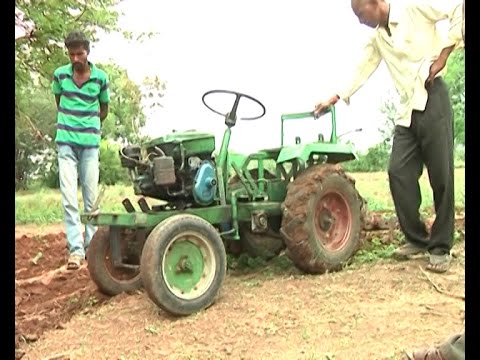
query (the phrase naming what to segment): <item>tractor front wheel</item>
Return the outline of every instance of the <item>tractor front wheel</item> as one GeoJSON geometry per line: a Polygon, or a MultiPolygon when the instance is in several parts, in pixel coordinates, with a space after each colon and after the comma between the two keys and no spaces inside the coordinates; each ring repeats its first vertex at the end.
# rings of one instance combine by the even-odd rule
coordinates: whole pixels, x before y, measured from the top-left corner
{"type": "Polygon", "coordinates": [[[174,315],[189,315],[204,309],[212,305],[218,294],[226,274],[226,253],[221,237],[213,226],[203,219],[197,216],[183,214],[173,216],[165,220],[156,226],[148,237],[142,252],[141,263],[141,274],[144,286],[149,297],[157,306],[174,315]]]}
{"type": "Polygon", "coordinates": [[[283,236],[288,250],[289,256],[298,268],[307,273],[316,274],[332,271],[339,270],[346,261],[351,258],[361,245],[360,237],[363,220],[363,200],[355,188],[354,181],[338,165],[324,164],[310,167],[289,185],[285,201],[283,205],[283,215],[281,232],[283,236]]]}

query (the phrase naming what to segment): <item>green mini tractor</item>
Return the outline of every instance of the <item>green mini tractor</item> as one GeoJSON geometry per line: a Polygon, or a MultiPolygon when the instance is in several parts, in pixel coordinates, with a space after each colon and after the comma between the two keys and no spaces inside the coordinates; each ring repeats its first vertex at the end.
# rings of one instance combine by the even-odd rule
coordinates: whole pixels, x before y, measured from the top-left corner
{"type": "Polygon", "coordinates": [[[250,95],[224,90],[212,90],[203,95],[202,100],[205,106],[223,117],[226,127],[220,149],[215,157],[215,135],[195,131],[173,132],[142,145],[129,145],[120,150],[121,164],[130,172],[135,194],[139,196],[138,210],[127,197],[123,202],[125,213],[104,213],[100,211],[82,214],[82,221],[99,227],[90,244],[87,258],[90,276],[102,292],[111,295],[144,287],[149,297],[157,306],[174,315],[188,315],[202,310],[213,304],[218,295],[225,277],[227,265],[227,251],[271,258],[284,249],[296,267],[306,273],[317,274],[339,270],[361,246],[360,236],[365,214],[365,203],[355,188],[355,181],[343,171],[339,163],[356,158],[353,147],[337,142],[335,108],[331,107],[323,115],[330,114],[332,127],[329,140],[319,134],[315,142],[304,143],[297,137],[294,145],[284,146],[284,122],[315,117],[312,112],[281,115],[281,147],[262,150],[243,157],[229,155],[229,143],[237,120],[255,120],[265,115],[265,106],[250,95]],[[206,98],[221,93],[232,94],[235,99],[231,110],[224,114],[207,105],[206,98]],[[260,105],[261,113],[254,117],[236,119],[241,100],[250,100],[260,105]]]}

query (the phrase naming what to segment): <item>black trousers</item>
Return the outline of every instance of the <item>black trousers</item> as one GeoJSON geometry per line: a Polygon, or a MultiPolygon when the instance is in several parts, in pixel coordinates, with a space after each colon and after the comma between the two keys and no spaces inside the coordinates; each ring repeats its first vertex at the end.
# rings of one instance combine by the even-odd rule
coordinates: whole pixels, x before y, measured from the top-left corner
{"type": "Polygon", "coordinates": [[[407,241],[414,245],[427,249],[430,254],[441,255],[449,252],[453,244],[455,208],[454,195],[453,131],[453,111],[447,86],[443,79],[437,77],[428,90],[428,99],[425,111],[413,111],[410,128],[396,126],[388,171],[390,187],[400,227],[407,241]],[[433,194],[436,216],[429,236],[425,224],[420,220],[419,209],[422,201],[419,180],[422,174],[424,165],[426,166],[433,194]]]}

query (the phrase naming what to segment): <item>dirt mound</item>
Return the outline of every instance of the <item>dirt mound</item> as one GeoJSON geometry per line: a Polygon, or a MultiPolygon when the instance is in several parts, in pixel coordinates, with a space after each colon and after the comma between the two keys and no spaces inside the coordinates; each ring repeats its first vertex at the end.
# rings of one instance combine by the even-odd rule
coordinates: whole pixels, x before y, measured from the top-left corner
{"type": "MultiPolygon", "coordinates": [[[[32,342],[38,340],[44,331],[62,327],[72,316],[81,311],[89,311],[95,306],[105,301],[106,297],[99,293],[91,281],[85,265],[78,271],[72,272],[66,270],[65,266],[68,255],[64,233],[37,236],[30,236],[24,235],[15,239],[15,341],[17,350],[21,342],[32,342]]],[[[21,357],[21,353],[17,353],[17,358],[21,357]]]]}

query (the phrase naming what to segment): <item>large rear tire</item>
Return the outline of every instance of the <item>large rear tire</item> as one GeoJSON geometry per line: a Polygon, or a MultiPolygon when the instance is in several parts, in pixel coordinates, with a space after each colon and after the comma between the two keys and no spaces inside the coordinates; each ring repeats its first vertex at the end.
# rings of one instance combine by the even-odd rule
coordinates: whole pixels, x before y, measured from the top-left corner
{"type": "Polygon", "coordinates": [[[363,200],[355,187],[355,181],[344,172],[339,165],[325,164],[311,167],[289,184],[285,201],[283,205],[283,215],[281,232],[284,237],[289,256],[296,266],[306,273],[317,274],[341,269],[342,265],[354,255],[361,245],[360,237],[363,223],[363,200]]]}

